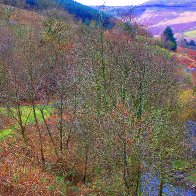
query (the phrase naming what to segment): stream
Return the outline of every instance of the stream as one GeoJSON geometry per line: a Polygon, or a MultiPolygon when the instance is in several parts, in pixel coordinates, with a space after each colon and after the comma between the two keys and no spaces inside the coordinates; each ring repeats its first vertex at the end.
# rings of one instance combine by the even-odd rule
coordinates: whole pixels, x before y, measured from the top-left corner
{"type": "MultiPolygon", "coordinates": [[[[159,182],[160,182],[159,178],[154,175],[147,173],[143,175],[142,184],[142,195],[147,196],[157,196],[159,192],[159,182]]],[[[170,184],[164,184],[163,195],[168,196],[196,196],[196,189],[194,190],[188,190],[182,187],[178,186],[174,186],[170,184]]],[[[196,150],[196,121],[188,121],[187,124],[187,128],[188,132],[187,134],[187,138],[192,145],[191,150],[194,157],[196,150]]]]}
{"type": "MultiPolygon", "coordinates": [[[[157,177],[153,176],[150,174],[145,174],[143,175],[142,184],[142,195],[145,196],[158,196],[159,190],[159,179],[157,177]]],[[[173,186],[170,184],[165,184],[164,187],[163,191],[163,195],[168,196],[196,196],[196,192],[192,190],[187,190],[181,187],[173,186]]]]}

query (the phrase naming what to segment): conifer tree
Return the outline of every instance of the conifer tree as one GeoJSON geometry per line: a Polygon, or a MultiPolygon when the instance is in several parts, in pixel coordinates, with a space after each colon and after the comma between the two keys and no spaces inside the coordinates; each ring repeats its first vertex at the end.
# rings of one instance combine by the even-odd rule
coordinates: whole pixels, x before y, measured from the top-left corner
{"type": "Polygon", "coordinates": [[[174,34],[171,28],[171,27],[168,26],[164,31],[162,35],[162,40],[164,44],[165,48],[166,48],[172,51],[176,51],[177,47],[176,38],[175,39],[174,34]]]}

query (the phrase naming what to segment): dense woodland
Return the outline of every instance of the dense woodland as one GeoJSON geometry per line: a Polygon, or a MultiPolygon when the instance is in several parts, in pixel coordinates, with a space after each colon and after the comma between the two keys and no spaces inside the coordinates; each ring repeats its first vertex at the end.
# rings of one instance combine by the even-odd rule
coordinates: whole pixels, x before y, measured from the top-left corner
{"type": "MultiPolygon", "coordinates": [[[[191,151],[191,144],[186,135],[185,121],[195,119],[193,93],[190,87],[179,81],[176,71],[178,64],[173,53],[161,47],[161,41],[154,40],[143,28],[136,25],[127,25],[119,22],[111,29],[106,29],[93,20],[86,25],[79,21],[75,21],[72,16],[62,10],[52,9],[45,10],[41,15],[37,14],[39,22],[27,24],[21,21],[24,10],[1,6],[0,39],[0,129],[6,131],[0,133],[0,195],[141,195],[148,195],[147,190],[143,190],[143,173],[149,173],[160,177],[158,195],[163,195],[163,189],[166,182],[175,184],[174,174],[182,170],[190,173],[195,165],[194,155],[191,151]]],[[[104,18],[101,17],[100,23],[104,23],[104,18]]]]}
{"type": "Polygon", "coordinates": [[[0,0],[0,4],[1,3],[21,8],[29,9],[33,10],[42,11],[46,9],[55,8],[53,7],[60,8],[66,10],[69,14],[73,15],[75,19],[80,20],[82,20],[84,23],[89,24],[91,20],[96,21],[97,25],[103,24],[104,28],[110,28],[114,26],[113,18],[110,16],[104,13],[102,13],[102,21],[100,24],[100,11],[97,10],[87,6],[80,4],[73,0],[0,0]]]}

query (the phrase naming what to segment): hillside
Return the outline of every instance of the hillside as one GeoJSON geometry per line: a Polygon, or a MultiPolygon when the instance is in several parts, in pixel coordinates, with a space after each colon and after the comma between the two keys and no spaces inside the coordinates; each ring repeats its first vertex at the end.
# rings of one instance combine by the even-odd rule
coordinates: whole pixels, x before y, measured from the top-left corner
{"type": "Polygon", "coordinates": [[[175,33],[178,38],[183,37],[188,39],[188,40],[192,39],[196,39],[196,31],[195,33],[196,25],[196,0],[185,0],[187,1],[179,0],[153,0],[145,3],[141,5],[134,7],[109,7],[105,10],[112,15],[121,18],[129,20],[130,16],[134,15],[137,22],[144,25],[156,36],[160,36],[163,31],[167,26],[171,26],[175,33]]]}
{"type": "Polygon", "coordinates": [[[183,66],[184,71],[190,74],[192,79],[193,86],[196,87],[196,52],[195,50],[191,50],[186,48],[181,48],[179,47],[177,51],[177,57],[179,64],[183,66]]]}
{"type": "MultiPolygon", "coordinates": [[[[195,114],[194,90],[188,79],[178,80],[179,76],[176,72],[181,68],[174,53],[161,47],[161,43],[148,34],[138,25],[132,25],[120,23],[113,28],[107,29],[92,23],[87,26],[61,7],[49,7],[45,8],[38,6],[32,1],[27,1],[31,4],[23,4],[23,9],[0,4],[0,195],[6,196],[19,195],[63,196],[96,195],[108,196],[113,195],[157,195],[161,192],[165,195],[195,195],[195,153],[191,135],[187,137],[187,133],[192,131],[185,127],[186,122],[195,119],[195,114]]],[[[19,0],[14,3],[22,3],[19,0]]]]}
{"type": "MultiPolygon", "coordinates": [[[[97,24],[100,23],[100,14],[97,10],[87,6],[80,4],[73,0],[16,0],[10,1],[4,0],[0,0],[0,3],[13,6],[24,9],[41,11],[42,10],[57,8],[59,9],[63,9],[74,16],[78,20],[80,20],[87,24],[88,24],[93,20],[97,22],[97,24]]],[[[115,24],[111,21],[114,20],[106,14],[103,14],[103,23],[104,27],[109,28],[113,26],[115,24]]]]}
{"type": "Polygon", "coordinates": [[[144,6],[145,10],[142,14],[138,15],[137,20],[139,23],[147,25],[152,33],[155,35],[160,35],[163,31],[166,26],[171,26],[174,30],[175,34],[179,37],[183,36],[188,39],[196,39],[196,34],[195,36],[194,31],[196,27],[196,1],[182,1],[178,0],[166,1],[153,0],[155,1],[150,1],[146,3],[140,7],[136,8],[136,12],[137,14],[137,9],[139,9],[144,6]]]}
{"type": "Polygon", "coordinates": [[[196,4],[196,1],[194,0],[150,0],[142,4],[145,5],[158,5],[173,6],[183,6],[187,5],[194,6],[195,8],[196,4]]]}

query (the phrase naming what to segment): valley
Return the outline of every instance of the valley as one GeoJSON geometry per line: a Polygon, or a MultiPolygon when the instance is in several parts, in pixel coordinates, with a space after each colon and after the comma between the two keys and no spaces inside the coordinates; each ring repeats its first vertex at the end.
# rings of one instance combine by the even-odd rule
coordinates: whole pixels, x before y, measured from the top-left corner
{"type": "MultiPolygon", "coordinates": [[[[141,5],[133,7],[129,6],[113,7],[104,7],[105,11],[113,16],[117,17],[117,18],[129,21],[130,19],[134,17],[134,20],[143,25],[155,36],[160,36],[165,28],[170,25],[174,31],[175,35],[179,38],[183,37],[189,40],[192,39],[196,40],[195,30],[196,28],[196,1],[181,1],[177,0],[167,1],[156,0],[154,1],[149,1],[141,5]]],[[[100,10],[102,7],[94,7],[100,10]]]]}
{"type": "Polygon", "coordinates": [[[160,0],[161,5],[157,5],[157,0],[150,3],[139,6],[135,9],[138,19],[143,24],[149,25],[154,35],[159,35],[169,24],[172,28],[165,29],[165,40],[151,35],[145,26],[135,23],[126,23],[129,17],[129,6],[122,12],[126,21],[117,20],[112,17],[118,13],[118,8],[108,7],[111,15],[103,14],[94,9],[71,0],[52,1],[48,0],[8,1],[0,0],[0,154],[0,195],[4,196],[17,195],[69,196],[90,195],[118,195],[133,196],[138,195],[161,196],[165,195],[190,196],[196,196],[195,124],[196,118],[196,80],[195,76],[196,54],[195,49],[180,47],[175,42],[175,37],[181,34],[188,39],[195,39],[194,32],[194,9],[194,1],[175,2],[160,0]]]}

